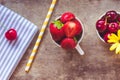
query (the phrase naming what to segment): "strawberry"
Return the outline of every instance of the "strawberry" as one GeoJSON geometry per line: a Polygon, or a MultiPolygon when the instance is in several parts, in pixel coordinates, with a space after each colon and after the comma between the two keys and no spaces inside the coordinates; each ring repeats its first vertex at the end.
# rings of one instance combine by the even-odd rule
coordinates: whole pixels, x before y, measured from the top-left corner
{"type": "Polygon", "coordinates": [[[65,34],[67,37],[71,37],[71,38],[81,33],[82,32],[82,28],[80,22],[79,24],[79,20],[78,22],[76,19],[72,21],[67,21],[64,25],[63,27],[65,34]]]}
{"type": "Polygon", "coordinates": [[[62,23],[63,22],[64,23],[73,19],[75,19],[75,15],[73,13],[69,12],[64,12],[66,13],[63,13],[60,19],[62,23]]]}
{"type": "Polygon", "coordinates": [[[63,38],[64,38],[65,35],[62,27],[63,27],[63,23],[60,22],[60,20],[55,20],[57,21],[52,22],[49,27],[50,27],[50,32],[52,36],[53,40],[58,41],[59,41],[63,38]]]}
{"type": "Polygon", "coordinates": [[[76,33],[76,35],[79,35],[82,31],[82,26],[78,20],[77,19],[73,19],[75,20],[71,20],[76,23],[79,27],[76,33]]]}
{"type": "Polygon", "coordinates": [[[65,49],[71,49],[75,48],[76,45],[76,41],[72,38],[67,38],[63,39],[61,43],[61,47],[65,49]]]}

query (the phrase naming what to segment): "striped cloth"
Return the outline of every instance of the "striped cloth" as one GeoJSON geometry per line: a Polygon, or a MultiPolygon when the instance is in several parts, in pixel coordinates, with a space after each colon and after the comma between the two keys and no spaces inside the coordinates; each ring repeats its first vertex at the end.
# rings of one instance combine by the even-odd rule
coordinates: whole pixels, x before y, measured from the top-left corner
{"type": "Polygon", "coordinates": [[[19,15],[16,13],[5,7],[1,5],[0,6],[0,80],[9,80],[10,77],[18,64],[25,52],[38,30],[37,26],[32,23],[19,15]],[[5,37],[5,32],[11,28],[14,28],[17,32],[17,33],[18,36],[16,40],[12,41],[8,41],[5,37]]]}

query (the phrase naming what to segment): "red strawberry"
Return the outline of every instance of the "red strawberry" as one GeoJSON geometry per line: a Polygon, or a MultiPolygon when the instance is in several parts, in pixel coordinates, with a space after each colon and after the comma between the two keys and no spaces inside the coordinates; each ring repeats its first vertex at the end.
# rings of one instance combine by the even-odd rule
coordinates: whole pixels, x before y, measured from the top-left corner
{"type": "Polygon", "coordinates": [[[62,26],[63,28],[63,24],[58,20],[56,21],[54,21],[54,22],[50,24],[50,32],[52,36],[53,40],[58,41],[59,41],[65,36],[62,26]]]}
{"type": "Polygon", "coordinates": [[[82,26],[78,20],[77,19],[73,19],[75,20],[71,20],[76,23],[79,27],[76,33],[76,35],[79,35],[82,31],[82,26]]]}
{"type": "Polygon", "coordinates": [[[82,28],[80,23],[76,20],[72,20],[74,21],[69,21],[64,24],[63,28],[66,36],[69,37],[73,37],[81,33],[82,32],[82,28]]]}
{"type": "Polygon", "coordinates": [[[17,35],[17,33],[15,29],[10,29],[5,33],[5,37],[9,40],[13,40],[16,39],[17,35]]]}
{"type": "Polygon", "coordinates": [[[71,49],[75,48],[76,44],[75,40],[71,38],[67,38],[63,39],[61,43],[61,47],[65,49],[71,49]]]}
{"type": "Polygon", "coordinates": [[[63,22],[64,23],[73,19],[75,19],[75,15],[74,14],[70,12],[65,12],[67,13],[63,13],[60,19],[62,23],[63,22]]]}

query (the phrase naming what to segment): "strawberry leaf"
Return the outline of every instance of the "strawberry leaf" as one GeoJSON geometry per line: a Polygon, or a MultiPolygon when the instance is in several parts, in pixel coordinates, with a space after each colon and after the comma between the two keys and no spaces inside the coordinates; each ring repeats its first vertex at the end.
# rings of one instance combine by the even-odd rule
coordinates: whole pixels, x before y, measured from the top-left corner
{"type": "Polygon", "coordinates": [[[78,42],[76,38],[77,37],[74,37],[74,41],[77,43],[78,42]]]}
{"type": "Polygon", "coordinates": [[[54,24],[57,28],[57,29],[61,29],[63,27],[63,23],[59,20],[56,20],[53,22],[54,24]]]}

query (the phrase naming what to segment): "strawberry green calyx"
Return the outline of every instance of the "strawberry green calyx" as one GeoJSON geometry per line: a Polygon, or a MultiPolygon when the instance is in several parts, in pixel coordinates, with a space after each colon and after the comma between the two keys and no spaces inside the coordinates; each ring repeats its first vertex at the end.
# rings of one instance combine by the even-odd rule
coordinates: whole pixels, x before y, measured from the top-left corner
{"type": "Polygon", "coordinates": [[[77,43],[78,42],[76,38],[77,37],[74,37],[74,41],[77,43]]]}
{"type": "Polygon", "coordinates": [[[57,28],[57,29],[61,29],[62,28],[64,24],[59,20],[56,20],[52,23],[54,23],[57,28]]]}

